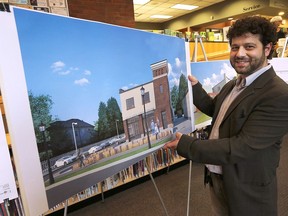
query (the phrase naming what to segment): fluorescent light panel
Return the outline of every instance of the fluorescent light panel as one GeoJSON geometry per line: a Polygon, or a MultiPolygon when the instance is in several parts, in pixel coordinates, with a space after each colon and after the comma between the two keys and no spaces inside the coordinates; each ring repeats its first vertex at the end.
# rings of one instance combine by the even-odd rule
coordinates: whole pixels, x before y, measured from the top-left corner
{"type": "Polygon", "coordinates": [[[133,4],[136,4],[143,5],[151,1],[149,0],[133,0],[133,4]]]}
{"type": "Polygon", "coordinates": [[[173,16],[163,15],[153,15],[151,16],[150,17],[150,18],[154,18],[163,19],[167,19],[172,17],[173,16]]]}
{"type": "Polygon", "coordinates": [[[188,10],[192,10],[197,8],[200,6],[189,5],[181,4],[177,4],[173,6],[170,8],[177,9],[188,10]]]}

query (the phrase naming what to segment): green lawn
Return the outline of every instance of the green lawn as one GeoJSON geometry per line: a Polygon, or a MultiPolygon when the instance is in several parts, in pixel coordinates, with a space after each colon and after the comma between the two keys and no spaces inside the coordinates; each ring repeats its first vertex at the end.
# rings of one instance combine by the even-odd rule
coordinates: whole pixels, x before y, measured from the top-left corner
{"type": "Polygon", "coordinates": [[[209,120],[212,118],[210,117],[205,114],[201,112],[198,112],[199,116],[195,119],[195,125],[196,125],[209,120]]]}

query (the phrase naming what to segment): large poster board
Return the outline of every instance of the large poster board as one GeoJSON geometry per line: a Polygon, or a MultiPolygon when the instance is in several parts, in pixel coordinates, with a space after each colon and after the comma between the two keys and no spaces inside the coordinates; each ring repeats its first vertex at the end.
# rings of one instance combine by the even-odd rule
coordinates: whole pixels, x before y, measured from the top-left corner
{"type": "Polygon", "coordinates": [[[0,53],[1,65],[0,84],[6,109],[9,130],[19,176],[20,191],[23,196],[24,207],[29,210],[28,215],[38,215],[73,195],[135,163],[158,149],[171,139],[174,132],[190,133],[193,129],[192,101],[186,77],[190,68],[188,47],[183,39],[95,22],[49,14],[12,7],[11,13],[0,13],[0,49],[5,51],[0,53]]]}
{"type": "MultiPolygon", "coordinates": [[[[220,91],[225,84],[231,80],[236,78],[237,74],[231,65],[229,60],[220,60],[216,61],[196,62],[191,62],[191,72],[201,83],[206,92],[212,96],[210,97],[215,97],[220,91]]],[[[281,77],[284,81],[288,83],[288,67],[287,69],[288,62],[288,58],[274,58],[268,61],[273,67],[279,77],[281,77]]],[[[211,117],[207,116],[200,111],[195,108],[194,116],[195,122],[195,126],[198,130],[211,124],[211,117]]]]}
{"type": "MultiPolygon", "coordinates": [[[[229,60],[222,60],[218,61],[191,62],[191,72],[199,81],[202,85],[206,92],[213,97],[215,96],[228,81],[236,77],[236,73],[230,64],[229,60]]],[[[194,116],[195,122],[195,128],[199,129],[203,128],[211,124],[211,117],[207,116],[200,111],[195,108],[194,116]]]]}

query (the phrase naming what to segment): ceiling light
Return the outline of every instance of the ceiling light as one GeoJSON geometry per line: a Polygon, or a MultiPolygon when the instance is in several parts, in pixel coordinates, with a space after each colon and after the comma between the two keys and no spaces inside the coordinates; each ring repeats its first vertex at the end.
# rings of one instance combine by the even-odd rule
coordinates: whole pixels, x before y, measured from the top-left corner
{"type": "Polygon", "coordinates": [[[171,7],[172,8],[177,9],[188,10],[192,10],[197,8],[200,6],[189,5],[181,4],[177,4],[171,7]]]}
{"type": "Polygon", "coordinates": [[[286,13],[282,11],[277,14],[280,16],[282,16],[286,13]]]}
{"type": "Polygon", "coordinates": [[[150,18],[154,18],[165,19],[171,18],[173,16],[163,15],[154,15],[150,16],[150,18]]]}
{"type": "Polygon", "coordinates": [[[136,4],[143,5],[151,1],[149,0],[133,0],[133,4],[136,4]]]}
{"type": "Polygon", "coordinates": [[[234,19],[231,17],[228,18],[229,22],[230,21],[234,19]]]}

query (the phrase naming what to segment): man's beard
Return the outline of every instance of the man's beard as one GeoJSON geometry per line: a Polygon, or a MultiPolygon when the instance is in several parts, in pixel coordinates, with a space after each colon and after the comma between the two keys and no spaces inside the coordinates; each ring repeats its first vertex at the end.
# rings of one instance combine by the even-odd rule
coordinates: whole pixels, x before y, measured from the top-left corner
{"type": "Polygon", "coordinates": [[[256,71],[263,67],[264,63],[266,59],[266,57],[263,52],[262,57],[258,58],[242,57],[235,57],[233,63],[230,58],[230,63],[237,73],[243,75],[248,76],[252,74],[256,71]],[[249,65],[242,67],[244,68],[238,68],[240,67],[236,66],[237,64],[237,62],[241,62],[245,63],[249,65]]]}

